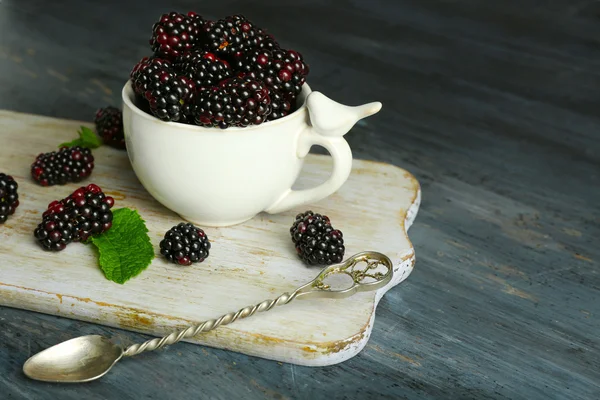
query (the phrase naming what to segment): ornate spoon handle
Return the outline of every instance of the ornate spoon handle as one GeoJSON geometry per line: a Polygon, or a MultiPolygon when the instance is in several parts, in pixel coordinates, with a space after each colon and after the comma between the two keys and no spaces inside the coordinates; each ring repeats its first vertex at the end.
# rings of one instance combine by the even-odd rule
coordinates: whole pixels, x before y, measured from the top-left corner
{"type": "Polygon", "coordinates": [[[393,276],[393,265],[390,259],[383,254],[376,252],[363,252],[355,255],[340,264],[332,265],[323,269],[316,278],[295,290],[291,294],[287,292],[272,300],[266,300],[255,305],[245,307],[237,311],[222,315],[218,318],[208,320],[179,331],[174,332],[162,338],[155,338],[140,344],[133,344],[123,351],[123,356],[134,356],[144,352],[156,350],[168,345],[174,344],[185,338],[193,337],[202,332],[208,332],[220,326],[229,324],[240,318],[247,318],[258,312],[268,311],[277,306],[287,304],[296,298],[330,298],[337,299],[349,297],[358,292],[376,290],[388,284],[393,276]],[[324,280],[333,275],[346,275],[352,279],[352,284],[344,289],[333,290],[324,280]],[[383,266],[386,272],[376,272],[377,266],[383,266]],[[358,266],[364,264],[362,268],[358,266]]]}
{"type": "Polygon", "coordinates": [[[252,306],[248,306],[237,311],[222,315],[218,318],[205,321],[197,325],[194,325],[182,330],[174,332],[164,337],[152,339],[140,344],[133,344],[126,349],[123,354],[125,356],[135,356],[147,351],[153,351],[161,348],[167,345],[175,344],[185,338],[193,337],[202,332],[208,332],[220,326],[229,324],[240,318],[246,318],[251,316],[258,312],[268,311],[277,306],[287,304],[297,297],[299,290],[295,290],[292,294],[285,293],[273,300],[267,300],[252,306]]]}

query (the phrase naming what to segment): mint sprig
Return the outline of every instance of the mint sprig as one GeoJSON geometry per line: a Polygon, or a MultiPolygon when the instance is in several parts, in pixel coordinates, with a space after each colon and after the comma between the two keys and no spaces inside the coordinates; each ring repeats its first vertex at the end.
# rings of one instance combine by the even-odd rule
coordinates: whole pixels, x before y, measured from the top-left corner
{"type": "Polygon", "coordinates": [[[88,148],[92,149],[100,147],[102,143],[101,139],[89,128],[82,126],[81,125],[81,129],[78,133],[80,137],[70,142],[61,143],[58,147],[68,147],[79,146],[88,148]]]}
{"type": "Polygon", "coordinates": [[[97,237],[92,237],[90,241],[99,249],[99,264],[107,279],[122,284],[143,271],[149,266],[154,257],[154,252],[145,223],[137,211],[126,208],[122,208],[113,211],[113,217],[112,226],[108,231],[97,237]]]}

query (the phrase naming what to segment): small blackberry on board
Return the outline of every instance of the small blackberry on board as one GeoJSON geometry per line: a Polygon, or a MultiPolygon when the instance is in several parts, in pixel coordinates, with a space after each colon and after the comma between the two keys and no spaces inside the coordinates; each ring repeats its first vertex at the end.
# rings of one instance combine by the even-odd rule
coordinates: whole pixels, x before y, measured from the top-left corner
{"type": "Polygon", "coordinates": [[[70,182],[79,182],[91,175],[94,167],[94,158],[90,149],[78,146],[72,147],[62,147],[59,151],[40,154],[36,158],[34,162],[31,166],[31,172],[32,178],[42,186],[63,185],[70,182]]]}
{"type": "Polygon", "coordinates": [[[125,141],[123,129],[122,111],[115,107],[109,106],[107,107],[98,109],[94,121],[96,126],[96,130],[102,139],[104,143],[116,148],[125,149],[125,141]]]}
{"type": "Polygon", "coordinates": [[[15,211],[19,205],[18,186],[17,182],[15,181],[13,177],[4,173],[0,173],[0,224],[5,223],[10,215],[14,214],[15,211]]]}
{"type": "Polygon", "coordinates": [[[90,236],[102,234],[111,228],[113,216],[111,209],[114,204],[114,198],[105,195],[100,187],[93,183],[85,187],[81,187],[64,199],[51,202],[42,216],[42,221],[34,231],[34,236],[45,250],[54,251],[64,250],[69,243],[74,242],[86,241],[90,236]]]}
{"type": "Polygon", "coordinates": [[[309,210],[296,216],[295,220],[290,230],[291,237],[296,249],[298,256],[306,263],[310,265],[329,265],[341,262],[345,252],[344,241],[342,232],[333,228],[328,217],[309,210]]]}
{"type": "Polygon", "coordinates": [[[207,236],[203,230],[190,223],[181,223],[168,230],[160,244],[160,253],[170,262],[184,266],[188,266],[194,263],[202,262],[209,256],[209,252],[211,245],[207,236]]]}

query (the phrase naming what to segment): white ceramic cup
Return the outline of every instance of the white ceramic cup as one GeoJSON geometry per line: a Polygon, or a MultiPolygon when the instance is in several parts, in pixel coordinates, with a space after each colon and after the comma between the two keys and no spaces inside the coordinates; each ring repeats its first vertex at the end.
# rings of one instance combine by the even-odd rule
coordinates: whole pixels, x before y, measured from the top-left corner
{"type": "Polygon", "coordinates": [[[284,118],[245,128],[208,128],[171,122],[164,122],[138,108],[130,80],[122,89],[124,130],[129,159],[138,178],[147,191],[159,202],[192,223],[207,226],[225,226],[239,224],[252,218],[260,212],[279,213],[303,204],[315,202],[329,196],[341,187],[351,173],[352,155],[348,144],[343,137],[358,120],[379,111],[382,103],[371,103],[356,107],[344,106],[329,99],[319,92],[312,92],[306,83],[298,100],[303,106],[284,118]],[[333,158],[333,171],[328,181],[311,189],[295,191],[291,189],[301,170],[305,157],[313,145],[320,145],[327,149],[333,158]]]}

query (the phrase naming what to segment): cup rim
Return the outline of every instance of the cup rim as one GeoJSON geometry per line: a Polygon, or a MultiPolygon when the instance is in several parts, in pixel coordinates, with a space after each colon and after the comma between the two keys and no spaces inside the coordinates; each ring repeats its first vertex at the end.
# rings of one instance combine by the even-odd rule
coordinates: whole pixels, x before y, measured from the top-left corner
{"type": "Polygon", "coordinates": [[[135,96],[132,86],[132,81],[128,80],[125,84],[122,90],[122,97],[123,103],[135,113],[143,118],[166,127],[202,132],[218,132],[222,134],[237,132],[246,132],[250,130],[254,130],[259,129],[264,126],[273,126],[279,124],[283,124],[300,116],[306,108],[306,99],[312,91],[308,83],[303,83],[301,95],[304,95],[304,100],[302,105],[296,110],[287,116],[271,121],[266,121],[259,125],[252,125],[245,127],[230,127],[223,129],[216,127],[205,127],[170,121],[163,121],[150,114],[147,113],[136,106],[133,100],[135,96]]]}

